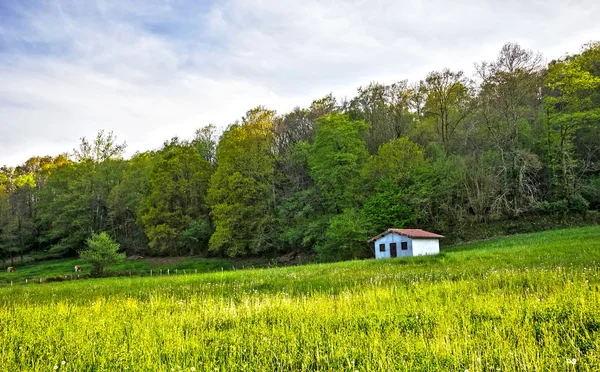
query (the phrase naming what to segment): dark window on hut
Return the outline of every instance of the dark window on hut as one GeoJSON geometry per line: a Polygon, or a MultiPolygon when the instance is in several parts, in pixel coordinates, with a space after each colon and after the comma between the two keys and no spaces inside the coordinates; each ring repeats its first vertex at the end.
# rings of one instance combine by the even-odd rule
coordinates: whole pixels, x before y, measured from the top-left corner
{"type": "Polygon", "coordinates": [[[408,248],[407,242],[401,242],[401,249],[403,250],[407,250],[408,248]]]}
{"type": "Polygon", "coordinates": [[[385,252],[385,244],[380,244],[379,247],[379,251],[381,252],[385,252]]]}

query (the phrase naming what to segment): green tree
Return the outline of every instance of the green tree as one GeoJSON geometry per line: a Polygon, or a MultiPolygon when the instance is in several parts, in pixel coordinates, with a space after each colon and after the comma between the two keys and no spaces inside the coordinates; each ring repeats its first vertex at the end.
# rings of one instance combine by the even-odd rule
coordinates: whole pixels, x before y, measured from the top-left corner
{"type": "Polygon", "coordinates": [[[340,213],[345,209],[355,207],[360,203],[357,193],[360,180],[360,171],[368,156],[363,136],[370,126],[362,121],[353,121],[345,114],[333,113],[317,120],[317,126],[315,140],[310,150],[309,156],[310,174],[323,198],[326,211],[330,213],[340,213]]]}
{"type": "Polygon", "coordinates": [[[229,127],[222,136],[217,149],[217,168],[211,179],[208,197],[216,230],[211,237],[209,245],[211,250],[233,256],[241,256],[269,251],[277,247],[278,239],[274,223],[275,209],[273,131],[274,112],[260,107],[248,112],[240,124],[235,124],[229,127]]]}
{"type": "Polygon", "coordinates": [[[407,186],[413,181],[415,176],[425,164],[424,151],[420,146],[405,137],[390,141],[381,146],[377,154],[369,158],[362,171],[363,182],[368,186],[366,191],[374,189],[380,191],[387,190],[390,180],[398,186],[407,186]]]}
{"type": "Polygon", "coordinates": [[[368,198],[362,208],[362,213],[370,222],[372,229],[368,232],[373,233],[389,228],[401,228],[415,221],[416,217],[411,204],[415,201],[414,196],[410,192],[414,190],[413,186],[426,164],[423,150],[416,144],[405,138],[400,138],[388,142],[381,146],[377,154],[369,158],[361,173],[362,181],[362,194],[368,198]]]}
{"type": "Polygon", "coordinates": [[[125,145],[116,144],[116,137],[111,134],[107,136],[100,132],[94,142],[90,144],[83,137],[79,149],[75,150],[77,162],[67,162],[53,170],[44,187],[39,193],[38,208],[38,222],[44,238],[43,244],[51,245],[51,251],[58,254],[70,254],[75,252],[83,246],[87,237],[94,233],[112,230],[111,221],[109,214],[108,201],[111,190],[119,183],[125,163],[121,158],[125,145]]]}
{"type": "Polygon", "coordinates": [[[10,211],[9,196],[7,188],[9,180],[7,176],[0,171],[0,257],[3,263],[2,268],[6,269],[6,258],[10,256],[10,252],[12,236],[10,228],[11,218],[10,211]]]}
{"type": "Polygon", "coordinates": [[[214,164],[216,160],[216,148],[217,144],[216,135],[216,128],[214,124],[210,124],[197,130],[196,130],[194,139],[192,140],[192,144],[197,150],[202,158],[211,164],[214,164]]]}
{"type": "Polygon", "coordinates": [[[148,239],[144,230],[144,226],[139,222],[139,217],[143,206],[144,198],[150,191],[150,174],[157,157],[156,153],[150,152],[136,154],[125,164],[119,181],[110,191],[107,202],[109,213],[110,223],[115,238],[124,250],[130,253],[145,255],[150,255],[148,248],[148,239]]]}
{"type": "Polygon", "coordinates": [[[318,254],[320,260],[327,261],[365,258],[371,256],[369,247],[367,243],[369,236],[369,221],[355,209],[351,208],[338,215],[331,218],[327,231],[325,241],[315,248],[318,254]]]}
{"type": "Polygon", "coordinates": [[[389,85],[385,85],[377,83],[372,83],[365,87],[359,87],[357,96],[350,101],[347,112],[352,120],[362,120],[370,125],[366,141],[368,151],[373,154],[377,152],[378,148],[387,141],[407,135],[412,127],[413,116],[410,112],[411,96],[408,86],[408,82],[405,80],[389,85]]]}
{"type": "Polygon", "coordinates": [[[77,163],[90,162],[98,164],[110,159],[120,159],[122,156],[127,146],[126,142],[118,143],[117,137],[113,132],[105,133],[104,130],[100,130],[92,142],[90,143],[86,137],[82,137],[81,139],[79,148],[73,150],[73,158],[77,163]]]}
{"type": "Polygon", "coordinates": [[[578,141],[580,146],[576,145],[578,131],[586,134],[580,137],[594,138],[594,134],[600,125],[600,69],[596,67],[600,64],[600,43],[592,43],[580,54],[568,56],[562,60],[550,62],[546,77],[545,86],[548,92],[544,99],[544,103],[546,110],[546,135],[547,155],[549,159],[551,172],[553,196],[558,199],[568,197],[577,192],[577,173],[582,169],[595,167],[589,161],[593,159],[598,159],[598,142],[591,142],[583,139],[578,141]],[[577,158],[578,146],[581,157],[577,158]],[[581,153],[585,149],[587,153],[581,153]]]}
{"type": "Polygon", "coordinates": [[[527,211],[534,205],[539,193],[535,178],[541,166],[538,156],[525,146],[531,141],[532,125],[539,113],[539,93],[542,82],[541,56],[516,44],[507,43],[502,48],[496,60],[477,65],[477,70],[481,81],[479,97],[480,108],[478,112],[490,144],[499,155],[500,160],[496,172],[498,176],[497,182],[501,184],[504,191],[501,197],[503,213],[514,216],[527,211]]]}
{"type": "Polygon", "coordinates": [[[207,248],[205,239],[196,241],[185,238],[183,234],[189,229],[197,230],[195,223],[199,221],[209,224],[208,208],[205,199],[211,175],[213,169],[210,163],[202,157],[200,153],[194,145],[175,138],[169,142],[154,156],[152,169],[149,175],[149,187],[148,192],[143,198],[143,204],[139,214],[139,219],[148,236],[151,253],[157,255],[181,255],[184,251],[191,255],[207,248]]]}
{"type": "MultiPolygon", "coordinates": [[[[36,186],[35,181],[36,177],[34,173],[26,173],[20,175],[16,174],[14,180],[10,201],[12,212],[12,226],[14,241],[12,252],[16,254],[20,254],[22,260],[22,255],[27,251],[35,244],[34,209],[36,186]]],[[[20,168],[16,171],[22,171],[20,168]]]]}
{"type": "Polygon", "coordinates": [[[459,131],[473,110],[474,106],[474,94],[471,80],[465,77],[462,71],[455,72],[445,69],[440,72],[436,71],[430,72],[425,81],[420,84],[420,91],[425,92],[426,97],[423,109],[425,117],[432,119],[437,133],[446,153],[450,154],[456,147],[455,139],[459,131]]]}
{"type": "Polygon", "coordinates": [[[87,248],[79,252],[80,258],[92,266],[91,274],[96,276],[104,273],[106,268],[110,265],[119,263],[125,259],[125,253],[119,253],[120,245],[113,240],[107,232],[102,232],[98,234],[92,234],[92,236],[86,240],[87,248]]]}
{"type": "Polygon", "coordinates": [[[324,211],[322,197],[316,188],[310,174],[310,168],[308,160],[316,130],[316,121],[319,117],[339,111],[337,100],[330,94],[321,99],[313,101],[309,108],[305,109],[296,108],[291,112],[281,117],[276,118],[273,129],[275,146],[274,171],[275,197],[277,208],[276,226],[281,244],[279,248],[285,251],[304,250],[313,250],[314,246],[323,240],[329,223],[324,211]]]}

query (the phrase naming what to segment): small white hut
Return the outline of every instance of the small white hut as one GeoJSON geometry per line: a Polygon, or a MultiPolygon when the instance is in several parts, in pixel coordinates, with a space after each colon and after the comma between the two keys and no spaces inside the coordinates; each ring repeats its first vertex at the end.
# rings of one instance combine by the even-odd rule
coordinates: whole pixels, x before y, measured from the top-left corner
{"type": "Polygon", "coordinates": [[[415,256],[437,254],[439,253],[439,239],[444,237],[444,236],[419,229],[389,229],[384,232],[370,239],[369,244],[374,242],[375,254],[375,258],[389,258],[407,256],[415,256]]]}

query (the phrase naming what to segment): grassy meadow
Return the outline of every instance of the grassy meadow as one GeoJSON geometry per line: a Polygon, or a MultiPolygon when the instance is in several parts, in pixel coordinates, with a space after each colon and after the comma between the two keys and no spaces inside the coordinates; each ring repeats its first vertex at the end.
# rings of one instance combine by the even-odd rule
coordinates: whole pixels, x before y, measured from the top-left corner
{"type": "MultiPolygon", "coordinates": [[[[0,287],[0,367],[7,371],[103,371],[114,370],[141,371],[199,371],[276,370],[313,371],[600,371],[600,227],[595,226],[516,236],[446,248],[439,256],[350,262],[158,277],[125,277],[0,287]]],[[[3,281],[10,274],[1,273],[3,281]]]]}
{"type": "MultiPolygon", "coordinates": [[[[107,276],[150,276],[152,271],[152,275],[167,275],[169,269],[169,274],[176,275],[186,273],[202,273],[226,270],[233,270],[257,267],[267,267],[272,264],[266,259],[225,259],[190,257],[174,257],[170,258],[152,258],[136,260],[128,260],[110,267],[107,276]]],[[[14,284],[24,284],[26,280],[33,283],[39,283],[40,278],[44,282],[76,279],[89,277],[91,266],[78,258],[50,259],[42,256],[43,261],[36,261],[28,257],[23,261],[15,259],[14,264],[17,268],[16,272],[4,275],[0,274],[0,286],[14,284]],[[77,265],[81,266],[83,271],[75,273],[73,268],[77,265]]],[[[8,259],[7,266],[13,265],[8,259]]]]}

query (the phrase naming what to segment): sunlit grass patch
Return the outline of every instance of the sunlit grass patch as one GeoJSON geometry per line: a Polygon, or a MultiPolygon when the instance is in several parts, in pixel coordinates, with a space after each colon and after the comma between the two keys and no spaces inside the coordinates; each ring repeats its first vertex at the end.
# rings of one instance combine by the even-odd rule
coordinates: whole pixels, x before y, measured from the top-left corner
{"type": "Polygon", "coordinates": [[[63,371],[133,370],[137,371],[202,370],[332,370],[478,371],[569,370],[592,371],[600,369],[600,227],[589,227],[507,238],[444,249],[444,255],[433,257],[360,261],[167,277],[109,278],[0,288],[0,364],[7,370],[50,371],[56,366],[63,371]]]}

